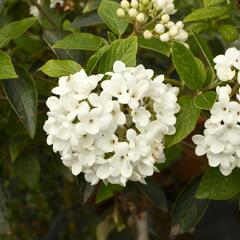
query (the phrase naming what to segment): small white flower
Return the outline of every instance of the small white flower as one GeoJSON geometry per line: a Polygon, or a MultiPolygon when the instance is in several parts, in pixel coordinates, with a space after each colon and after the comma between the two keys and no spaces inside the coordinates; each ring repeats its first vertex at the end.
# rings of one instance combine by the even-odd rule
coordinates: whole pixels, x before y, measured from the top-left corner
{"type": "Polygon", "coordinates": [[[152,37],[152,32],[148,31],[150,30],[145,30],[143,34],[144,38],[147,39],[151,39],[152,37]]]}
{"type": "Polygon", "coordinates": [[[116,13],[118,17],[124,17],[125,16],[125,12],[124,9],[120,8],[118,8],[116,13]]]}

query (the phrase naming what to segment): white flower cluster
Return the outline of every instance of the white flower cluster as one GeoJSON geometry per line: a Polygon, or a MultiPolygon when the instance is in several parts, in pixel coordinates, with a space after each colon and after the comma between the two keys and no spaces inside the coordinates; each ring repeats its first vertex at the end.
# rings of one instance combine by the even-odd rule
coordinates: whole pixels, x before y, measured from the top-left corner
{"type": "Polygon", "coordinates": [[[61,77],[59,80],[59,85],[51,91],[58,96],[51,96],[47,101],[47,105],[49,109],[47,122],[45,122],[44,129],[48,135],[47,139],[47,143],[53,146],[54,152],[59,152],[64,165],[70,168],[74,176],[84,172],[85,179],[92,184],[96,184],[101,179],[105,183],[120,184],[124,186],[128,180],[144,182],[145,177],[152,175],[156,169],[155,164],[157,162],[165,161],[163,150],[163,139],[164,135],[172,135],[176,131],[174,126],[176,121],[175,114],[179,111],[180,107],[177,103],[177,96],[179,89],[168,84],[163,83],[165,77],[161,74],[152,80],[154,72],[149,69],[145,69],[143,65],[139,65],[136,67],[126,67],[124,63],[120,61],[116,61],[113,66],[113,71],[104,75],[95,75],[87,76],[84,70],[67,77],[61,77]]]}
{"type": "Polygon", "coordinates": [[[225,81],[233,80],[236,75],[237,75],[237,79],[240,84],[240,51],[235,48],[229,48],[225,53],[224,55],[219,55],[214,58],[214,62],[216,63],[215,67],[219,80],[226,82],[225,81]]]}
{"type": "Polygon", "coordinates": [[[223,87],[217,87],[218,100],[213,106],[210,112],[211,116],[205,123],[205,129],[203,135],[197,135],[193,136],[193,141],[197,146],[195,150],[197,156],[201,156],[206,154],[211,167],[219,167],[222,174],[226,176],[230,174],[235,167],[240,167],[240,102],[240,96],[238,93],[236,96],[237,101],[233,101],[230,96],[232,92],[231,86],[227,85],[223,87]]]}
{"type": "Polygon", "coordinates": [[[117,15],[120,17],[125,17],[131,22],[136,24],[136,30],[142,32],[143,30],[143,35],[145,39],[150,39],[154,36],[158,37],[162,42],[168,42],[172,40],[177,40],[181,42],[185,42],[188,38],[188,33],[183,29],[184,25],[182,21],[178,21],[177,24],[170,20],[170,15],[176,14],[175,4],[174,6],[173,0],[132,0],[129,2],[126,0],[121,0],[121,7],[117,11],[117,15]],[[154,19],[154,26],[150,24],[154,19]],[[149,24],[149,29],[146,30],[146,28],[149,24]]]}
{"type": "MultiPolygon", "coordinates": [[[[63,7],[65,3],[64,4],[64,0],[50,0],[49,7],[52,8],[56,8],[58,6],[63,7]]],[[[31,5],[29,9],[30,16],[31,15],[35,17],[39,17],[39,13],[40,14],[38,7],[37,9],[37,6],[33,5],[31,5]]],[[[43,4],[43,0],[37,0],[37,2],[35,2],[39,5],[42,5],[43,4]]]]}

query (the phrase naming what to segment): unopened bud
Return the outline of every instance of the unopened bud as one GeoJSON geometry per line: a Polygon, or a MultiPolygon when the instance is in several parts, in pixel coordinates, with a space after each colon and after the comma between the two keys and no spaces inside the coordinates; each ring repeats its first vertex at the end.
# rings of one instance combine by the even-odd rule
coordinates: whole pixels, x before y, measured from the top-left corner
{"type": "Polygon", "coordinates": [[[152,38],[152,34],[149,30],[145,30],[143,34],[144,38],[147,39],[151,39],[152,38]]]}
{"type": "Polygon", "coordinates": [[[170,37],[168,33],[162,33],[164,34],[160,35],[160,40],[163,42],[168,42],[170,39],[170,37]]]}
{"type": "Polygon", "coordinates": [[[117,16],[120,17],[124,17],[125,16],[125,12],[124,9],[120,8],[117,10],[117,16]]]}
{"type": "Polygon", "coordinates": [[[161,22],[164,24],[168,23],[170,19],[170,16],[168,14],[164,14],[161,18],[161,22]]]}
{"type": "Polygon", "coordinates": [[[142,21],[143,23],[145,19],[145,15],[143,13],[139,13],[136,18],[137,21],[141,23],[142,21]]]}
{"type": "Polygon", "coordinates": [[[172,36],[172,37],[177,35],[178,33],[178,27],[175,25],[171,27],[169,31],[170,36],[172,36]]]}
{"type": "Polygon", "coordinates": [[[124,10],[128,10],[129,9],[129,5],[130,5],[128,1],[126,0],[122,0],[121,2],[121,6],[124,10]]]}
{"type": "Polygon", "coordinates": [[[132,0],[131,3],[131,7],[135,8],[136,10],[138,6],[138,1],[136,0],[132,0]]]}
{"type": "Polygon", "coordinates": [[[182,21],[178,21],[176,24],[176,25],[178,28],[179,29],[183,29],[184,25],[182,21]]]}
{"type": "Polygon", "coordinates": [[[129,9],[128,13],[131,18],[135,18],[136,17],[138,13],[136,9],[134,8],[130,8],[132,9],[129,9]]]}
{"type": "Polygon", "coordinates": [[[157,24],[155,27],[155,31],[159,34],[160,34],[164,33],[165,29],[164,25],[162,24],[157,24]]]}

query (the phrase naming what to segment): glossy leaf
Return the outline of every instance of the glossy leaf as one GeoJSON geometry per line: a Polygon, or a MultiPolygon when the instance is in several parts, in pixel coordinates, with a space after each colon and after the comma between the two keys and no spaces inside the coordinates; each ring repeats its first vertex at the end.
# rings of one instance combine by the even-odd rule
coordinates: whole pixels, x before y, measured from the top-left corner
{"type": "Polygon", "coordinates": [[[0,79],[16,78],[17,76],[17,75],[13,66],[11,60],[10,56],[6,53],[0,50],[0,79]]]}
{"type": "Polygon", "coordinates": [[[150,201],[158,208],[163,211],[167,211],[168,207],[167,206],[167,201],[166,196],[161,186],[157,181],[151,180],[146,180],[147,184],[138,184],[139,189],[143,192],[150,201]]]}
{"type": "Polygon", "coordinates": [[[194,103],[197,108],[204,109],[208,110],[211,109],[211,108],[216,100],[217,96],[216,92],[214,91],[209,91],[205,92],[199,95],[194,98],[194,103]]]}
{"type": "Polygon", "coordinates": [[[199,109],[194,105],[192,97],[188,96],[183,96],[179,99],[179,103],[181,107],[181,108],[178,114],[177,115],[177,121],[175,126],[176,130],[175,134],[171,136],[167,136],[165,139],[165,146],[168,148],[179,142],[188,136],[194,129],[197,123],[201,110],[199,109]]]}
{"type": "Polygon", "coordinates": [[[98,63],[100,59],[103,55],[109,48],[109,47],[110,46],[106,45],[102,47],[95,52],[89,59],[86,66],[86,70],[87,74],[91,74],[93,70],[94,70],[98,63]]]}
{"type": "Polygon", "coordinates": [[[239,183],[240,179],[240,170],[238,169],[233,170],[233,171],[229,176],[225,176],[220,172],[219,168],[210,168],[204,175],[200,184],[200,186],[195,196],[199,199],[225,200],[230,199],[236,196],[236,195],[240,193],[240,187],[239,183]]]}
{"type": "Polygon", "coordinates": [[[239,33],[237,27],[234,26],[229,24],[224,25],[220,26],[218,30],[219,30],[220,33],[225,41],[232,42],[238,39],[239,35],[239,33]]]}
{"type": "Polygon", "coordinates": [[[200,220],[204,214],[208,206],[209,202],[208,200],[200,200],[195,198],[195,194],[198,188],[200,180],[199,178],[196,178],[184,187],[184,188],[178,196],[176,202],[175,202],[171,213],[172,223],[172,233],[173,235],[182,234],[191,231],[196,225],[200,220]]]}
{"type": "Polygon", "coordinates": [[[25,19],[18,21],[13,22],[7,25],[0,29],[0,48],[2,47],[11,40],[16,38],[23,34],[26,31],[35,23],[36,19],[37,18],[25,18],[25,19]]]}
{"type": "Polygon", "coordinates": [[[138,46],[137,41],[137,37],[129,37],[131,38],[117,40],[112,43],[109,48],[104,54],[100,61],[99,66],[99,71],[100,73],[104,73],[108,71],[111,71],[113,67],[113,63],[117,60],[120,60],[124,62],[128,67],[135,66],[136,64],[136,57],[138,46]]]}
{"type": "Polygon", "coordinates": [[[120,36],[124,33],[127,28],[128,24],[124,19],[118,17],[116,13],[118,8],[121,6],[117,3],[113,1],[106,0],[102,0],[101,4],[98,9],[98,15],[102,18],[105,23],[109,28],[112,31],[116,34],[120,36]]]}
{"type": "Polygon", "coordinates": [[[190,88],[194,90],[201,89],[205,80],[203,77],[205,75],[201,72],[205,70],[200,67],[199,68],[199,63],[188,48],[182,44],[178,42],[174,42],[172,48],[172,56],[174,65],[182,81],[190,88]]]}
{"type": "Polygon", "coordinates": [[[122,186],[118,185],[114,185],[110,184],[106,185],[105,184],[101,184],[98,190],[96,197],[96,203],[100,203],[108,199],[113,197],[114,196],[114,192],[118,192],[122,190],[122,186]]]}
{"type": "Polygon", "coordinates": [[[76,17],[73,21],[71,25],[76,28],[83,27],[89,27],[101,24],[102,23],[103,23],[102,19],[100,18],[96,12],[91,12],[91,13],[81,16],[76,17]]]}
{"type": "Polygon", "coordinates": [[[3,88],[6,95],[12,107],[18,116],[21,122],[32,139],[33,138],[36,130],[37,114],[37,93],[35,84],[31,77],[31,75],[21,68],[16,68],[19,78],[15,79],[11,79],[3,80],[3,88]]]}
{"type": "Polygon", "coordinates": [[[73,74],[79,71],[80,71],[81,67],[79,64],[73,61],[69,60],[50,60],[46,63],[39,69],[47,75],[51,77],[56,77],[67,76],[71,74],[73,74]]]}
{"type": "Polygon", "coordinates": [[[64,38],[58,42],[53,46],[54,48],[69,49],[76,49],[87,50],[91,51],[98,50],[103,44],[104,43],[103,38],[97,36],[89,33],[76,33],[69,35],[64,38]]]}
{"type": "Polygon", "coordinates": [[[168,44],[166,43],[161,42],[159,39],[155,38],[150,39],[146,39],[143,37],[138,37],[138,43],[139,47],[146,49],[149,49],[160,53],[164,55],[169,56],[170,54],[170,49],[168,44]]]}
{"type": "Polygon", "coordinates": [[[228,11],[228,9],[224,7],[208,7],[206,8],[200,8],[192,12],[188,15],[185,17],[184,22],[205,21],[206,20],[217,18],[227,13],[228,11]]]}

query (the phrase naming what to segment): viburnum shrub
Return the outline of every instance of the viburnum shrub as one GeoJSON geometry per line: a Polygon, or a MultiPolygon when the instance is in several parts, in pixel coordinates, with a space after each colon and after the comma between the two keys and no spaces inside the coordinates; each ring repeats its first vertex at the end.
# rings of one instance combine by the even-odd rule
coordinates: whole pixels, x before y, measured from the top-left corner
{"type": "MultiPolygon", "coordinates": [[[[125,0],[119,1],[99,0],[0,0],[0,77],[1,131],[0,164],[1,168],[0,189],[0,239],[95,239],[99,240],[114,239],[183,239],[177,235],[189,233],[190,239],[200,239],[201,233],[206,233],[202,239],[212,236],[202,225],[197,225],[206,211],[213,211],[214,202],[209,205],[210,200],[232,200],[231,204],[239,202],[240,184],[240,81],[239,1],[219,0],[125,0]]],[[[226,239],[233,239],[229,230],[226,239]]],[[[223,236],[216,234],[216,240],[223,236]]],[[[212,215],[207,213],[205,219],[212,215]]]]}

